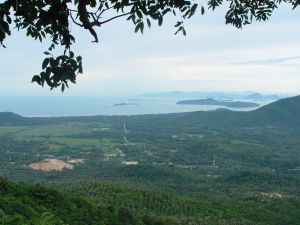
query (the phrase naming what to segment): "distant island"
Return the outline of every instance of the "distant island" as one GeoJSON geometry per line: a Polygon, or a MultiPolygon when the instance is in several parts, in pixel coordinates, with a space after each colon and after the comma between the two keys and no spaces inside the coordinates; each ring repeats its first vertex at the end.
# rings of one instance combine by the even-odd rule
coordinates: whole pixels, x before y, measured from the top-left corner
{"type": "Polygon", "coordinates": [[[120,106],[135,105],[139,105],[140,104],[132,103],[116,103],[111,106],[115,107],[120,106]]]}
{"type": "Polygon", "coordinates": [[[263,95],[259,93],[252,93],[254,94],[247,95],[242,98],[245,99],[260,100],[278,100],[282,97],[279,96],[274,94],[275,95],[263,95]]]}
{"type": "Polygon", "coordinates": [[[210,98],[206,98],[208,99],[201,99],[185,100],[179,101],[175,104],[186,105],[215,105],[228,107],[233,108],[243,108],[258,107],[259,105],[259,104],[252,102],[231,101],[220,101],[210,98]]]}
{"type": "Polygon", "coordinates": [[[171,92],[153,93],[147,93],[139,96],[144,98],[148,97],[155,98],[161,97],[174,98],[182,97],[187,98],[204,98],[225,99],[239,99],[258,100],[262,101],[265,100],[271,100],[269,101],[275,100],[273,101],[278,100],[282,98],[282,97],[275,94],[271,95],[267,95],[255,92],[249,92],[251,91],[243,92],[209,92],[193,91],[189,92],[183,91],[169,91],[171,92]]]}

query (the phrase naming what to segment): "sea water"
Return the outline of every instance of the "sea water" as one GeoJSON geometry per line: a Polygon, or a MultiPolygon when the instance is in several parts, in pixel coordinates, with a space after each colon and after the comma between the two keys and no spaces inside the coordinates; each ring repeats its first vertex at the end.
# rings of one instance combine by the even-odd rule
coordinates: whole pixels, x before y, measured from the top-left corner
{"type": "MultiPolygon", "coordinates": [[[[163,97],[124,97],[72,97],[66,96],[44,97],[13,97],[0,97],[0,112],[12,112],[24,116],[42,117],[51,116],[78,116],[101,115],[129,115],[152,114],[158,114],[173,113],[197,111],[203,111],[214,110],[227,107],[222,106],[200,105],[179,105],[175,103],[181,100],[191,99],[193,98],[163,97]]],[[[253,107],[251,108],[228,108],[227,109],[239,111],[247,111],[256,109],[259,107],[253,107]]],[[[270,101],[266,101],[244,100],[248,102],[255,102],[262,106],[272,102],[270,101]]],[[[236,101],[243,101],[243,100],[233,99],[236,101]]]]}

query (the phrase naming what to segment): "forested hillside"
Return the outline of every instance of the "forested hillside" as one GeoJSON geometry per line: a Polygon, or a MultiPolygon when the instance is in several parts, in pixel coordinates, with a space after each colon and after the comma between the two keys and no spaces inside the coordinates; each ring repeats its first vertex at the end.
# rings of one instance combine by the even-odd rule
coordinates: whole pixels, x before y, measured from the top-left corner
{"type": "Polygon", "coordinates": [[[83,199],[82,198],[60,193],[52,189],[47,188],[41,185],[30,185],[22,183],[13,183],[6,180],[7,179],[0,178],[0,224],[7,225],[23,225],[27,224],[42,225],[64,225],[68,224],[81,225],[88,224],[93,225],[100,224],[98,225],[111,224],[126,224],[123,220],[122,215],[115,211],[104,207],[97,207],[83,199]]]}
{"type": "Polygon", "coordinates": [[[123,116],[62,117],[54,118],[27,118],[11,113],[0,113],[0,175],[15,181],[24,181],[33,184],[14,183],[1,179],[0,215],[4,224],[46,224],[40,221],[53,221],[49,224],[88,224],[83,222],[88,215],[89,224],[142,224],[148,225],[171,224],[216,224],[299,225],[300,193],[299,189],[300,183],[300,96],[277,101],[252,112],[234,112],[226,110],[155,115],[123,116]],[[57,198],[61,199],[60,206],[53,203],[57,198]],[[34,196],[42,191],[47,196],[34,196]],[[60,209],[61,204],[70,214],[70,219],[64,209],[60,209]],[[46,186],[32,185],[36,183],[42,183],[46,186]],[[73,214],[79,218],[74,220],[73,214]]]}
{"type": "Polygon", "coordinates": [[[43,225],[64,225],[68,224],[81,225],[85,225],[89,224],[94,225],[121,225],[125,224],[136,225],[182,225],[186,224],[197,225],[240,225],[238,224],[250,225],[254,224],[261,225],[274,225],[291,224],[295,225],[299,224],[300,218],[300,202],[292,199],[286,199],[284,200],[268,196],[252,197],[251,199],[241,200],[225,198],[214,198],[213,196],[205,198],[196,198],[166,194],[159,191],[138,189],[121,185],[96,182],[92,183],[83,183],[61,184],[55,188],[63,190],[65,192],[59,192],[51,188],[47,188],[42,185],[30,185],[22,183],[12,183],[0,177],[0,224],[7,225],[22,225],[26,224],[43,225]]]}

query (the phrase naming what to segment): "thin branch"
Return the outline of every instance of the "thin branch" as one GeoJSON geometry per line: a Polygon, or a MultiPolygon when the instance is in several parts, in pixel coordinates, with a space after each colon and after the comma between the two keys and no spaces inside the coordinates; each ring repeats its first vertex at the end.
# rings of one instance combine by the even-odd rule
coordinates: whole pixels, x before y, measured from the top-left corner
{"type": "Polygon", "coordinates": [[[70,11],[70,16],[73,22],[77,25],[81,27],[83,27],[83,25],[77,22],[76,21],[73,17],[71,12],[70,11]]]}
{"type": "MultiPolygon", "coordinates": [[[[78,13],[80,11],[72,9],[68,9],[69,11],[78,13]]],[[[87,10],[87,14],[92,15],[96,15],[96,13],[92,12],[88,12],[87,10]]]]}
{"type": "Polygon", "coordinates": [[[105,23],[109,22],[120,17],[121,17],[131,14],[130,12],[128,13],[122,14],[111,18],[100,23],[101,25],[105,23]]]}

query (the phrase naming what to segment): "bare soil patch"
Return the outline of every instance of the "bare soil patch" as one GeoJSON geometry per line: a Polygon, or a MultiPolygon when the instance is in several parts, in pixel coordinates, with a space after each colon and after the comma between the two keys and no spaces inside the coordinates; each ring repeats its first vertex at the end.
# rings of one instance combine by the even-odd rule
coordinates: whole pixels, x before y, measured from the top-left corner
{"type": "Polygon", "coordinates": [[[264,197],[266,197],[274,199],[281,199],[283,197],[282,194],[274,192],[275,193],[271,193],[261,192],[259,194],[264,197]]]}
{"type": "Polygon", "coordinates": [[[44,159],[44,160],[34,163],[30,164],[29,167],[35,170],[40,170],[45,172],[56,171],[62,171],[66,169],[73,169],[74,167],[74,165],[61,160],[55,159],[44,159]]]}

